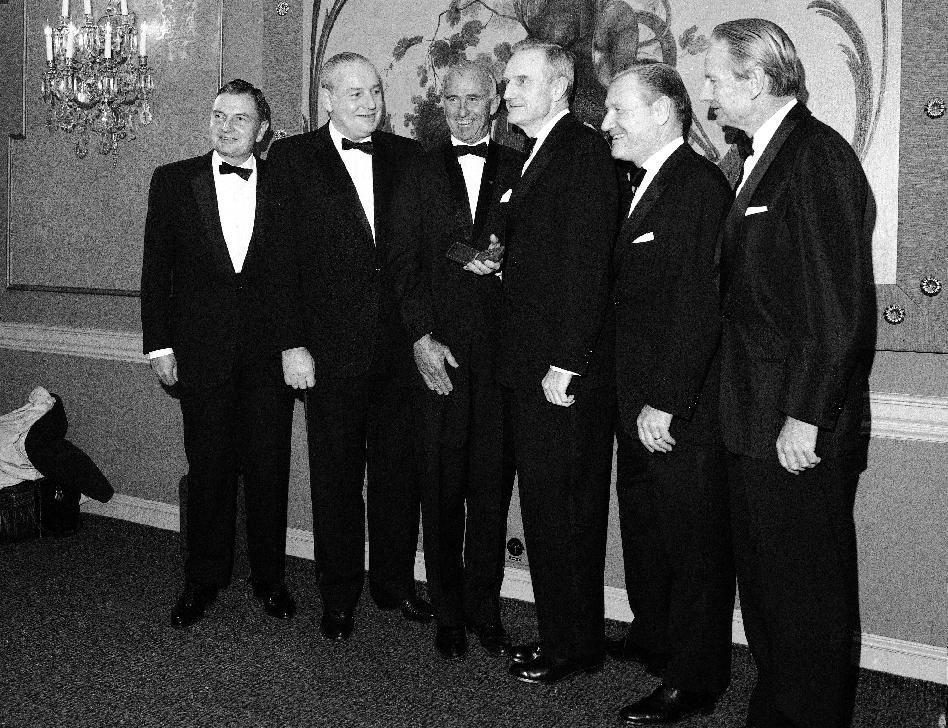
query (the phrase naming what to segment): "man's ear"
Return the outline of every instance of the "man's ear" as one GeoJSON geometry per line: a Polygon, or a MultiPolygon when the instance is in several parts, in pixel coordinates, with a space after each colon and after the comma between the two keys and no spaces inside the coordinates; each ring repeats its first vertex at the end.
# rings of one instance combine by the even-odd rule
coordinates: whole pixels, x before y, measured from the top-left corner
{"type": "Polygon", "coordinates": [[[270,122],[265,120],[262,122],[256,138],[256,142],[258,143],[262,142],[266,134],[270,127],[270,122]]]}
{"type": "Polygon", "coordinates": [[[492,99],[490,107],[490,112],[489,116],[492,118],[496,115],[499,109],[501,100],[500,96],[497,94],[495,94],[492,99]]]}
{"type": "Polygon", "coordinates": [[[756,98],[760,95],[767,92],[770,87],[770,80],[766,75],[761,66],[751,66],[747,72],[747,77],[749,84],[752,98],[756,98]]]}
{"type": "Polygon", "coordinates": [[[320,104],[326,109],[327,113],[332,113],[332,95],[328,89],[321,86],[318,93],[319,95],[320,104]]]}
{"type": "Polygon", "coordinates": [[[557,76],[551,83],[551,89],[554,102],[558,102],[565,97],[568,84],[568,80],[563,76],[557,76]]]}

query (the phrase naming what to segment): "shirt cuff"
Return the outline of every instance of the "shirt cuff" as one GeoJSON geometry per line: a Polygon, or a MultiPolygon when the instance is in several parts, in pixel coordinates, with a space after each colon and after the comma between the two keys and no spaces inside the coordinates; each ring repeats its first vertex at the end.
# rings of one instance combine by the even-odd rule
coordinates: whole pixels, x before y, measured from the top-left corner
{"type": "Polygon", "coordinates": [[[569,374],[573,376],[582,376],[575,372],[555,366],[556,365],[550,365],[550,369],[560,372],[569,374]]]}
{"type": "Polygon", "coordinates": [[[148,352],[147,357],[149,360],[168,355],[174,353],[172,348],[165,348],[148,352]]]}

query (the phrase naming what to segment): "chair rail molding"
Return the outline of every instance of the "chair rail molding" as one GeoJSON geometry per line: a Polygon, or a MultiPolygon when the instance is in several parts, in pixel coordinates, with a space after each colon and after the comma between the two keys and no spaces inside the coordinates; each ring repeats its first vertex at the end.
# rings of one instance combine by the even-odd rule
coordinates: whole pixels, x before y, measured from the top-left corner
{"type": "MultiPolygon", "coordinates": [[[[138,363],[146,363],[142,350],[142,338],[141,333],[37,324],[0,322],[0,349],[138,363]]],[[[921,441],[937,443],[948,443],[948,397],[927,397],[909,394],[872,392],[870,396],[871,424],[866,424],[873,438],[921,441]]]]}

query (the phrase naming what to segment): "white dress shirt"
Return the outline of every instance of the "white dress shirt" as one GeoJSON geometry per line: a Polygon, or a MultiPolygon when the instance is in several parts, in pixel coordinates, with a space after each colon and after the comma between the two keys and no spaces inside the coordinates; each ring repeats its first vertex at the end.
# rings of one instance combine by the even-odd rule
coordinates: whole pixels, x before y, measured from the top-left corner
{"type": "MultiPolygon", "coordinates": [[[[476,217],[476,212],[482,177],[487,159],[470,153],[457,158],[463,174],[467,192],[472,222],[476,217]]],[[[451,139],[452,146],[465,146],[469,143],[456,139],[452,134],[451,139]]],[[[489,143],[490,137],[489,134],[474,144],[489,143]]]]}
{"type": "MultiPolygon", "coordinates": [[[[374,203],[372,155],[367,154],[357,149],[342,150],[342,143],[343,136],[330,120],[329,130],[332,141],[344,164],[355,187],[363,209],[372,231],[373,240],[375,236],[374,203]]],[[[362,142],[371,141],[371,135],[363,139],[349,141],[362,142]]]]}
{"type": "Polygon", "coordinates": [[[647,159],[642,164],[641,168],[645,170],[645,174],[641,182],[638,186],[633,197],[628,214],[629,217],[642,197],[646,189],[655,177],[660,169],[667,160],[678,148],[684,144],[684,138],[679,136],[655,152],[647,159]]]}
{"type": "MultiPolygon", "coordinates": [[[[229,255],[235,272],[241,272],[249,247],[255,220],[257,179],[256,160],[252,154],[240,167],[252,170],[249,178],[245,181],[238,173],[220,174],[219,167],[224,160],[217,151],[212,151],[211,164],[221,227],[229,255]]],[[[152,359],[174,353],[172,348],[150,351],[147,356],[152,359]]]]}
{"type": "Polygon", "coordinates": [[[529,157],[524,164],[521,171],[521,176],[523,175],[547,137],[559,120],[569,113],[569,108],[562,110],[543,125],[539,131],[529,157]]]}
{"type": "Polygon", "coordinates": [[[795,98],[788,102],[763,123],[754,135],[752,141],[754,153],[745,159],[743,165],[743,175],[740,183],[735,191],[735,195],[739,194],[741,190],[764,150],[770,142],[784,119],[797,102],[795,98]]]}

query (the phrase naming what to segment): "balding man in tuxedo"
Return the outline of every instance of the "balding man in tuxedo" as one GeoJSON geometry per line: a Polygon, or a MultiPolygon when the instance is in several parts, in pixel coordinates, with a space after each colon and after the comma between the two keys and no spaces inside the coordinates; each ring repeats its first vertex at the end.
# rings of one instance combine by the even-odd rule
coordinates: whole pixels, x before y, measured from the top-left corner
{"type": "Polygon", "coordinates": [[[464,61],[452,65],[443,77],[442,102],[451,139],[430,149],[416,179],[410,182],[396,208],[401,219],[394,229],[406,249],[415,249],[424,284],[402,301],[405,323],[414,341],[415,360],[426,391],[424,406],[426,477],[424,504],[424,545],[427,577],[438,622],[435,646],[444,658],[460,658],[466,651],[465,624],[476,633],[482,646],[492,654],[508,652],[511,643],[501,621],[499,598],[504,570],[506,520],[513,479],[512,445],[506,423],[504,393],[495,376],[502,303],[502,281],[473,256],[496,258],[503,251],[488,239],[488,221],[500,195],[518,180],[524,155],[491,140],[491,124],[501,102],[492,70],[486,64],[464,61]],[[429,191],[425,198],[414,193],[418,187],[429,191]]]}
{"type": "Polygon", "coordinates": [[[370,595],[381,609],[398,609],[408,621],[431,621],[430,605],[415,595],[414,570],[420,512],[420,496],[412,417],[413,346],[399,317],[395,281],[400,275],[392,258],[393,192],[422,152],[417,142],[378,130],[385,116],[384,93],[378,71],[364,56],[346,51],[327,60],[320,72],[320,99],[330,118],[319,130],[275,142],[268,156],[275,191],[294,214],[285,220],[286,234],[298,255],[298,274],[292,282],[299,304],[302,344],[287,356],[288,375],[295,387],[308,390],[306,408],[315,545],[323,607],[320,629],[329,640],[348,640],[354,626],[354,611],[363,588],[366,520],[368,526],[370,595]],[[362,499],[367,469],[367,496],[362,499]]]}

